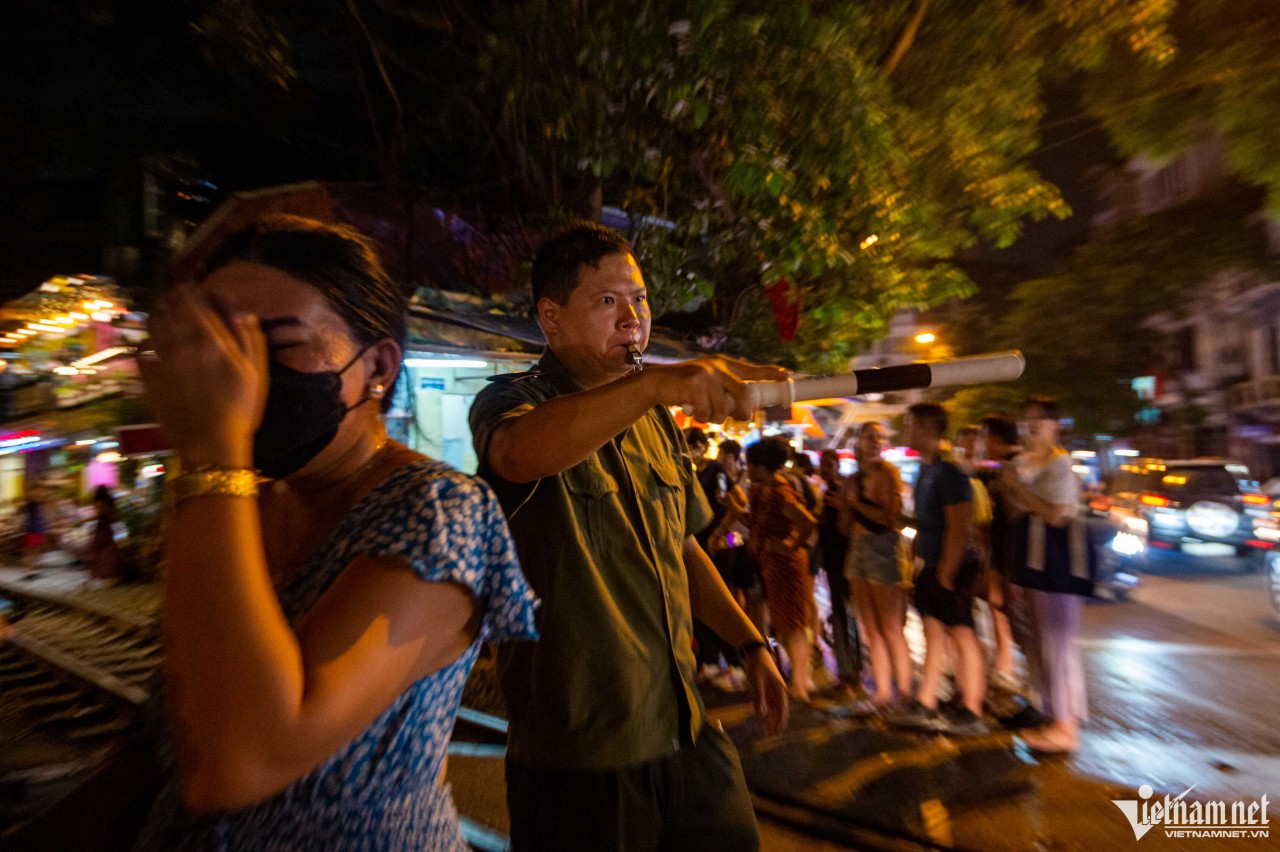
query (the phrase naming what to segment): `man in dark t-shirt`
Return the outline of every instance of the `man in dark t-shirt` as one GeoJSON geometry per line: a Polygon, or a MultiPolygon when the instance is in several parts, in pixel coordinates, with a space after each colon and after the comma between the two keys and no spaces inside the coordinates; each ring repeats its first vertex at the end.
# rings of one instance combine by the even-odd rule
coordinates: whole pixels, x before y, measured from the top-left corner
{"type": "Polygon", "coordinates": [[[920,570],[915,581],[914,601],[924,625],[926,656],[914,707],[890,720],[902,726],[961,735],[979,735],[988,732],[982,716],[986,682],[984,656],[975,632],[972,611],[972,577],[965,577],[973,518],[972,491],[968,475],[943,454],[941,442],[947,430],[946,411],[934,403],[919,403],[908,408],[907,442],[922,458],[914,495],[916,520],[915,555],[920,570]],[[938,709],[938,692],[944,672],[949,645],[956,651],[952,662],[957,688],[963,705],[946,718],[938,709]]]}

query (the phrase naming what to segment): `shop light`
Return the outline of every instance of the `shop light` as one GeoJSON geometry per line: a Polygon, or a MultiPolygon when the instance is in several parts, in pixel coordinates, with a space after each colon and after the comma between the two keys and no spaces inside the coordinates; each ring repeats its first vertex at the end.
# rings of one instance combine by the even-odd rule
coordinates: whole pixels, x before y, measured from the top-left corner
{"type": "Polygon", "coordinates": [[[7,452],[30,446],[41,442],[41,436],[39,431],[32,430],[0,436],[0,452],[7,452]]]}
{"type": "Polygon", "coordinates": [[[120,453],[113,451],[101,452],[96,458],[96,461],[103,463],[115,463],[120,461],[124,458],[120,453]]]}
{"type": "Polygon", "coordinates": [[[114,317],[114,315],[108,312],[102,311],[96,311],[90,315],[94,321],[101,322],[110,322],[114,317]]]}
{"type": "Polygon", "coordinates": [[[85,321],[90,319],[89,315],[84,313],[72,311],[69,315],[72,319],[79,321],[85,321]]]}
{"type": "Polygon", "coordinates": [[[52,372],[57,375],[70,376],[79,375],[79,370],[74,367],[68,366],[60,366],[54,368],[52,372]]]}
{"type": "Polygon", "coordinates": [[[486,360],[472,359],[424,358],[408,358],[404,360],[405,367],[428,368],[447,368],[470,369],[481,369],[490,365],[486,360]]]}
{"type": "Polygon", "coordinates": [[[79,447],[88,446],[92,445],[96,443],[98,439],[83,439],[75,442],[75,446],[79,447]]]}
{"type": "Polygon", "coordinates": [[[75,321],[70,315],[61,315],[53,319],[53,323],[60,326],[75,326],[75,321]]]}
{"type": "Polygon", "coordinates": [[[73,362],[71,366],[79,369],[93,365],[117,356],[125,354],[130,351],[130,347],[117,346],[104,349],[73,362]]]}
{"type": "Polygon", "coordinates": [[[47,325],[43,323],[30,323],[28,326],[36,331],[41,331],[49,333],[63,333],[67,330],[57,325],[47,325]]]}

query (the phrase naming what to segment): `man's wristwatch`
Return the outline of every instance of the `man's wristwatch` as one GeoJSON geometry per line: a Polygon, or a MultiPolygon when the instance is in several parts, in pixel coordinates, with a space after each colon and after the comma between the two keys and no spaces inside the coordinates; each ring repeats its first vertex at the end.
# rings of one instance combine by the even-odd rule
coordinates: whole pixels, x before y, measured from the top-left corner
{"type": "Polygon", "coordinates": [[[736,649],[740,657],[744,658],[751,652],[761,648],[769,650],[770,646],[768,642],[762,639],[747,641],[736,649]]]}

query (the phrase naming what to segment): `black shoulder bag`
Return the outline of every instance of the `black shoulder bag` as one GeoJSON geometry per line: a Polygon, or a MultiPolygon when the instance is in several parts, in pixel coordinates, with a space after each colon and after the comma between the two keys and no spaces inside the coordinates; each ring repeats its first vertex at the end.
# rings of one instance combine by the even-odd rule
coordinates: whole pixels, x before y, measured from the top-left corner
{"type": "Polygon", "coordinates": [[[1030,513],[1008,526],[1014,567],[1012,582],[1023,587],[1052,592],[1089,596],[1093,594],[1099,557],[1098,546],[1083,520],[1077,517],[1064,527],[1050,526],[1037,516],[1030,513]]]}

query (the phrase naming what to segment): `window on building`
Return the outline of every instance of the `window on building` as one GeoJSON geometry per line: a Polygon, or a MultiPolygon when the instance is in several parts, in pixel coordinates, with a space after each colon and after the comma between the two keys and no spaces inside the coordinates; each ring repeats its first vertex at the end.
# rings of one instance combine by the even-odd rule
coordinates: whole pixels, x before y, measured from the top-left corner
{"type": "Polygon", "coordinates": [[[1136,377],[1131,380],[1131,386],[1136,396],[1139,400],[1148,401],[1154,400],[1156,393],[1156,378],[1154,375],[1136,377]]]}

